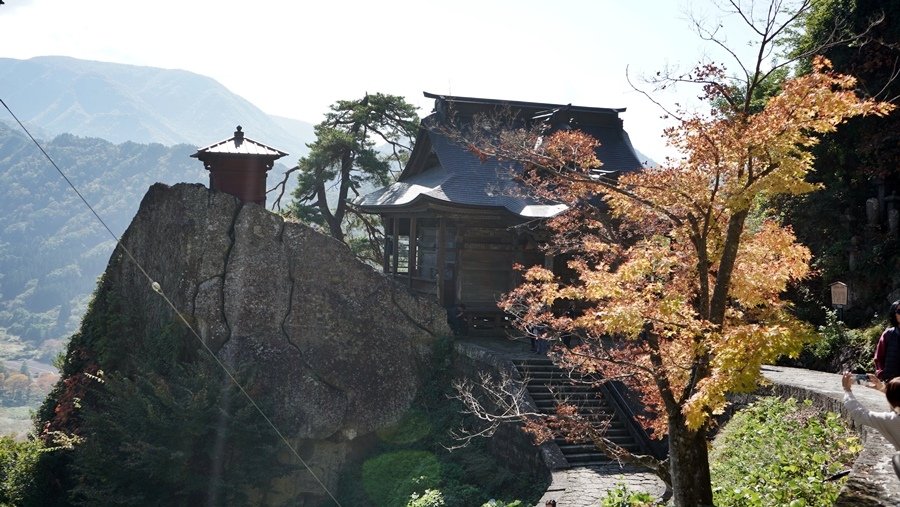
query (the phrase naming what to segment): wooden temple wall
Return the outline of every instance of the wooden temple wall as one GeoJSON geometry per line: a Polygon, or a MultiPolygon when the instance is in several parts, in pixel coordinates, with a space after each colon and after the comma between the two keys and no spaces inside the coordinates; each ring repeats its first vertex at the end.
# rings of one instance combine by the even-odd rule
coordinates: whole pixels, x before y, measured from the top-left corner
{"type": "Polygon", "coordinates": [[[461,217],[427,217],[419,215],[386,217],[385,226],[390,238],[384,261],[384,270],[419,293],[434,296],[440,304],[448,307],[461,303],[465,304],[468,311],[487,312],[498,312],[497,303],[503,294],[515,287],[521,280],[521,274],[513,268],[516,263],[527,266],[544,264],[544,257],[534,241],[528,241],[506,223],[461,217]]]}

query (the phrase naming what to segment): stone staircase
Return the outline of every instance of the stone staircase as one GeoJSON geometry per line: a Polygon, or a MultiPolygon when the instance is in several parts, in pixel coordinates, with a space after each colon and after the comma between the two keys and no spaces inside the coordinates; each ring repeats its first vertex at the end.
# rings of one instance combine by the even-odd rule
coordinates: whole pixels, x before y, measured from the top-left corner
{"type": "MultiPolygon", "coordinates": [[[[606,433],[607,437],[621,447],[637,453],[641,453],[641,447],[629,429],[628,422],[606,398],[600,389],[585,383],[579,383],[545,357],[538,357],[512,361],[523,379],[527,379],[527,390],[540,412],[546,414],[554,414],[558,400],[565,400],[578,407],[581,414],[594,418],[598,421],[609,421],[609,426],[606,433]]],[[[612,460],[596,450],[591,442],[571,442],[558,437],[555,441],[570,466],[585,466],[606,464],[612,460]]]]}

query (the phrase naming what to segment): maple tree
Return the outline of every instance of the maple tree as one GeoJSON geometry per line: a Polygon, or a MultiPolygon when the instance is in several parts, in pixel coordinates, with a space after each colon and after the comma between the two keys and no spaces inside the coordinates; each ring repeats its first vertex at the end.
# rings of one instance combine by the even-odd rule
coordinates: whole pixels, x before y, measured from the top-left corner
{"type": "MultiPolygon", "coordinates": [[[[703,64],[687,74],[663,79],[701,85],[709,113],[678,113],[680,123],[666,131],[667,141],[683,155],[662,166],[622,175],[615,180],[597,170],[596,141],[577,131],[546,132],[515,128],[492,138],[471,141],[471,148],[481,155],[516,160],[526,167],[520,178],[534,194],[569,205],[569,210],[546,223],[554,238],[549,242],[567,253],[571,274],[564,278],[540,266],[526,270],[523,284],[506,295],[500,304],[523,330],[540,325],[556,334],[577,333],[583,344],[571,349],[558,348],[553,361],[579,373],[620,380],[640,396],[650,415],[640,420],[656,437],[668,435],[669,454],[665,460],[631,454],[604,437],[603,430],[561,400],[555,416],[542,417],[505,405],[504,416],[484,419],[493,422],[518,417],[541,440],[556,434],[588,440],[616,458],[650,467],[672,488],[674,505],[712,505],[706,435],[714,416],[727,405],[726,394],[755,390],[762,364],[796,353],[813,336],[810,328],[791,314],[790,305],[779,297],[790,284],[807,276],[810,253],[778,220],[753,213],[759,203],[777,195],[806,193],[817,188],[805,179],[814,159],[811,150],[820,137],[853,116],[887,114],[893,106],[856,96],[854,77],[834,73],[826,59],[815,57],[810,73],[769,86],[785,64],[766,65],[767,50],[800,15],[773,2],[761,22],[735,2],[728,2],[760,36],[757,61],[740,67],[745,75],[737,80],[719,65],[703,64]],[[558,310],[572,303],[580,310],[574,316],[558,310]]],[[[485,410],[469,403],[470,410],[485,410]]]]}

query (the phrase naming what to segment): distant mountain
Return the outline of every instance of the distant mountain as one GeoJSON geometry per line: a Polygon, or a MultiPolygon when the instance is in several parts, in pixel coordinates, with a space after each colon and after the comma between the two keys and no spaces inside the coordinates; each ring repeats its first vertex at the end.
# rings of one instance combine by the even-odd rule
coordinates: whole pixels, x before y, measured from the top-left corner
{"type": "MultiPolygon", "coordinates": [[[[0,343],[0,359],[53,358],[69,335],[77,328],[99,275],[103,272],[115,242],[31,141],[18,130],[0,122],[0,343]]],[[[196,147],[184,144],[167,147],[161,144],[113,143],[100,139],[64,134],[43,143],[45,149],[117,235],[121,235],[135,213],[146,190],[154,183],[207,182],[208,176],[201,163],[190,157],[196,147]]]]}
{"type": "Polygon", "coordinates": [[[105,139],[116,144],[130,141],[139,143],[184,144],[203,146],[231,137],[234,127],[241,124],[248,137],[290,153],[286,163],[291,165],[307,151],[305,144],[313,140],[311,124],[297,120],[272,117],[210,78],[186,71],[82,60],[58,56],[45,56],[23,60],[0,58],[0,91],[4,100],[27,126],[45,138],[65,133],[105,139]]]}
{"type": "MultiPolygon", "coordinates": [[[[269,116],[286,131],[296,135],[296,137],[306,143],[310,143],[315,140],[314,125],[310,123],[298,120],[273,115],[269,116]]],[[[291,152],[291,156],[295,154],[298,156],[292,157],[291,166],[304,155],[308,152],[308,148],[304,145],[302,149],[298,149],[294,152],[291,152]]]]}

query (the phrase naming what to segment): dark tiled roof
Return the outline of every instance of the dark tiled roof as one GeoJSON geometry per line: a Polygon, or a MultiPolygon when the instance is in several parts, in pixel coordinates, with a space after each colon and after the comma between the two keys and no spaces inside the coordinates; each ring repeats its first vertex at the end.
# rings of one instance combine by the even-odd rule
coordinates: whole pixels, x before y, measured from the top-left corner
{"type": "Polygon", "coordinates": [[[525,218],[550,217],[564,210],[566,205],[543,202],[526,195],[523,188],[512,179],[511,172],[521,168],[516,164],[491,158],[483,160],[432,126],[442,122],[443,109],[449,103],[456,107],[457,121],[499,106],[512,110],[527,122],[536,115],[549,111],[544,117],[563,117],[562,124],[568,124],[593,136],[601,143],[596,153],[603,164],[603,172],[625,172],[640,169],[641,164],[618,118],[619,109],[592,108],[530,103],[508,103],[483,99],[438,97],[436,101],[436,112],[423,120],[413,153],[398,182],[358,198],[355,203],[366,211],[378,213],[393,208],[402,208],[427,200],[466,206],[502,208],[525,218]]]}
{"type": "Polygon", "coordinates": [[[512,180],[509,174],[515,168],[494,159],[481,160],[471,152],[452,142],[443,135],[431,131],[429,135],[432,147],[441,163],[360,198],[355,203],[364,208],[408,205],[420,199],[428,199],[468,206],[501,207],[523,217],[550,217],[566,209],[564,205],[545,203],[521,194],[524,190],[512,180]]]}

